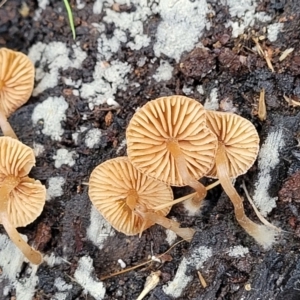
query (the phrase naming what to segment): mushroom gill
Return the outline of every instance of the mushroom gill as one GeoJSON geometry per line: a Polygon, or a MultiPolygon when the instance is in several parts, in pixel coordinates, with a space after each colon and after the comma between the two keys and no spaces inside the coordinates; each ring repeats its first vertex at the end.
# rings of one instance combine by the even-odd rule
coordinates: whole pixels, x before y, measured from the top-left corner
{"type": "Polygon", "coordinates": [[[205,110],[201,104],[194,100],[183,96],[172,96],[170,97],[163,97],[149,102],[145,105],[134,115],[129,124],[126,133],[128,157],[132,163],[139,171],[163,182],[169,185],[178,186],[188,185],[194,188],[197,193],[191,200],[191,204],[196,211],[200,206],[207,193],[206,189],[198,180],[206,174],[213,167],[215,154],[217,147],[217,139],[206,126],[205,110]]]}
{"type": "Polygon", "coordinates": [[[171,188],[163,183],[156,180],[141,173],[135,169],[127,157],[121,157],[109,160],[97,166],[91,174],[89,182],[89,196],[93,204],[108,222],[117,230],[127,235],[134,235],[140,233],[151,226],[157,223],[173,231],[185,239],[191,239],[194,233],[193,229],[187,228],[180,228],[177,222],[170,220],[165,217],[171,209],[167,208],[154,212],[152,208],[160,204],[173,201],[173,194],[171,188]]]}
{"type": "Polygon", "coordinates": [[[39,181],[32,179],[27,176],[30,170],[35,165],[35,159],[33,150],[15,139],[8,137],[0,137],[0,147],[1,151],[0,158],[0,222],[4,227],[10,238],[23,253],[26,258],[31,262],[39,265],[42,261],[42,254],[30,247],[21,237],[15,227],[25,226],[35,220],[40,214],[45,203],[46,193],[46,189],[39,181]]]}

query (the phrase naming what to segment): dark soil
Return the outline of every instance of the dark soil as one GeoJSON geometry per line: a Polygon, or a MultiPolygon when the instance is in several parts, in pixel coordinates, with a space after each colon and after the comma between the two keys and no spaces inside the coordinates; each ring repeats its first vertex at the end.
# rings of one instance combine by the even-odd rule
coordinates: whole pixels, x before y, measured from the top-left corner
{"type": "MultiPolygon", "coordinates": [[[[130,84],[125,91],[117,90],[116,101],[122,106],[117,110],[102,110],[106,105],[89,110],[85,100],[68,92],[69,88],[60,77],[58,86],[46,90],[37,97],[32,97],[28,103],[11,116],[10,121],[20,140],[31,147],[35,142],[44,145],[45,151],[37,157],[37,163],[30,175],[48,186],[48,179],[54,176],[65,177],[64,194],[47,202],[41,216],[33,223],[19,231],[27,235],[30,243],[34,243],[43,254],[62,256],[69,263],[62,263],[51,267],[45,263],[40,266],[37,273],[39,279],[34,299],[51,299],[57,291],[54,285],[54,279],[60,277],[74,286],[65,299],[93,299],[73,278],[79,259],[86,254],[92,258],[96,276],[100,278],[120,270],[117,260],[121,258],[128,267],[147,261],[149,256],[162,254],[169,249],[164,228],[154,226],[144,232],[141,238],[126,236],[120,233],[108,238],[100,251],[85,235],[90,222],[91,205],[84,182],[88,182],[91,171],[99,164],[111,158],[126,155],[126,148],[117,153],[117,148],[124,139],[127,125],[137,107],[160,96],[177,94],[184,95],[184,85],[192,88],[189,97],[197,99],[203,104],[213,89],[217,87],[220,109],[233,110],[255,124],[263,144],[269,132],[284,128],[286,145],[280,152],[280,161],[273,172],[269,193],[271,197],[279,197],[276,208],[268,215],[268,220],[285,230],[271,250],[263,250],[236,222],[231,202],[219,187],[210,192],[201,216],[189,217],[181,205],[175,206],[170,213],[185,227],[193,227],[197,231],[191,243],[182,242],[170,250],[168,260],[162,263],[153,262],[124,274],[103,280],[107,291],[104,299],[136,299],[143,289],[147,275],[159,269],[162,273],[160,283],[145,299],[172,299],[162,291],[162,286],[174,278],[180,262],[197,248],[204,245],[213,249],[213,256],[207,259],[200,271],[209,286],[202,288],[195,269],[189,268],[187,275],[192,275],[193,279],[178,299],[184,300],[189,299],[271,299],[300,299],[300,265],[299,261],[300,229],[299,211],[300,207],[300,152],[299,145],[300,119],[299,106],[292,106],[284,99],[284,95],[300,101],[300,9],[298,0],[276,1],[265,0],[259,3],[257,11],[263,11],[272,17],[272,21],[284,22],[284,31],[280,32],[277,41],[272,43],[265,39],[260,42],[262,49],[273,53],[272,60],[274,72],[269,69],[265,59],[252,49],[255,45],[253,38],[263,35],[266,24],[258,22],[238,38],[232,38],[231,29],[224,26],[230,16],[227,8],[209,0],[215,13],[211,18],[212,25],[200,39],[206,49],[197,48],[183,55],[179,63],[165,57],[174,68],[172,80],[159,82],[150,79],[159,64],[158,60],[140,67],[136,63],[145,56],[148,62],[155,57],[152,45],[135,52],[124,46],[114,57],[129,63],[135,70],[129,74],[129,82],[139,82],[139,88],[130,84]],[[64,131],[61,141],[57,142],[41,133],[42,125],[32,124],[31,117],[34,107],[50,96],[63,95],[69,106],[66,120],[61,123],[64,131]],[[78,144],[73,143],[72,134],[77,132],[80,126],[102,129],[101,143],[91,150],[83,143],[86,132],[79,133],[78,144]],[[59,147],[78,153],[74,167],[66,165],[55,169],[53,157],[59,147]],[[266,121],[261,121],[257,116],[259,94],[263,88],[266,94],[267,116],[266,121]],[[236,245],[247,247],[250,251],[243,257],[235,258],[228,255],[227,250],[236,245]],[[279,52],[289,48],[295,49],[284,61],[279,61],[279,52]],[[196,87],[201,84],[205,92],[203,96],[196,87]],[[251,285],[250,290],[246,290],[247,283],[251,285]],[[110,111],[109,122],[107,115],[110,111]]],[[[40,41],[46,43],[61,41],[69,46],[74,44],[63,1],[52,1],[41,13],[41,17],[37,22],[33,19],[37,5],[36,1],[26,1],[30,12],[24,17],[18,12],[23,1],[9,0],[0,10],[0,46],[20,51],[27,54],[30,47],[40,41]]],[[[90,24],[101,22],[105,14],[94,15],[92,9],[94,1],[86,0],[84,9],[77,10],[75,1],[71,1],[78,41],[82,49],[88,53],[81,70],[71,68],[60,72],[61,76],[70,76],[74,80],[92,81],[94,68],[97,58],[97,39],[100,35],[90,24]]],[[[237,179],[236,186],[240,194],[245,196],[239,186],[244,179],[251,193],[258,175],[256,163],[247,174],[237,179]]],[[[145,31],[154,36],[161,17],[157,15],[144,23],[145,31]]],[[[175,198],[187,193],[189,189],[174,188],[175,198]]],[[[246,212],[251,219],[258,220],[250,206],[246,203],[246,212]]],[[[2,300],[14,299],[15,291],[12,287],[7,297],[0,296],[2,300]]],[[[5,279],[0,284],[0,295],[8,283],[5,279]]],[[[28,266],[25,262],[20,277],[25,276],[28,266]]],[[[111,34],[111,28],[106,26],[107,34],[111,34]]],[[[0,233],[6,234],[1,226],[0,233]]],[[[130,9],[122,5],[122,10],[130,9]]]]}

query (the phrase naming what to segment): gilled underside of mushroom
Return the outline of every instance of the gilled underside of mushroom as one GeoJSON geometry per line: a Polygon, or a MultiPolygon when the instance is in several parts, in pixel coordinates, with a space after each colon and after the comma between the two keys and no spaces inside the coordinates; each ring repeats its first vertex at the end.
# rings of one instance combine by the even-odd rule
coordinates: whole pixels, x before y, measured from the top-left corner
{"type": "Polygon", "coordinates": [[[127,149],[129,157],[135,167],[143,173],[162,181],[169,185],[180,186],[188,185],[192,187],[196,190],[196,195],[188,200],[193,208],[194,213],[198,211],[207,193],[206,188],[197,180],[203,176],[212,168],[217,145],[216,137],[205,127],[205,113],[202,105],[196,101],[187,97],[177,96],[172,97],[165,97],[157,99],[148,103],[139,111],[135,115],[128,126],[126,135],[128,145],[127,149]]]}
{"type": "Polygon", "coordinates": [[[27,101],[31,95],[34,84],[34,72],[35,70],[33,65],[29,58],[21,52],[17,52],[6,48],[1,48],[0,51],[0,127],[4,136],[8,136],[17,139],[17,137],[13,129],[7,119],[13,112],[27,101]]]}
{"type": "Polygon", "coordinates": [[[20,179],[11,175],[7,175],[4,179],[0,184],[0,222],[4,227],[8,235],[14,244],[21,250],[24,255],[31,263],[36,264],[40,264],[42,261],[42,256],[40,252],[35,250],[26,243],[20,235],[16,229],[11,223],[9,219],[8,212],[9,195],[12,191],[14,189],[19,185],[20,179]]]}

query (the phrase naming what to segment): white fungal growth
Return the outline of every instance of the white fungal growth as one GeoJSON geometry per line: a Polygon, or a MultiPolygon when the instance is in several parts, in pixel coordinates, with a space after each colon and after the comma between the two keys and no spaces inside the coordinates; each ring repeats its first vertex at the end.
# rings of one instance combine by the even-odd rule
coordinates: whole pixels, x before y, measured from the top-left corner
{"type": "Polygon", "coordinates": [[[68,104],[63,97],[49,97],[41,103],[34,108],[32,116],[32,120],[33,124],[38,124],[39,121],[43,126],[42,133],[51,137],[52,140],[60,141],[63,134],[63,130],[61,124],[62,121],[66,120],[66,111],[68,107],[68,104]]]}
{"type": "Polygon", "coordinates": [[[63,195],[63,186],[65,182],[65,180],[63,177],[59,176],[57,177],[51,177],[48,182],[48,188],[46,192],[46,200],[48,201],[52,199],[53,198],[58,197],[63,195]]]}
{"type": "Polygon", "coordinates": [[[249,253],[249,249],[246,247],[244,247],[240,245],[236,246],[234,246],[229,249],[227,253],[228,253],[229,256],[234,257],[243,257],[247,254],[249,253]]]}
{"type": "Polygon", "coordinates": [[[263,216],[266,216],[272,209],[276,207],[276,203],[277,197],[270,197],[268,193],[269,186],[271,182],[271,176],[270,172],[275,168],[280,161],[279,158],[279,150],[283,147],[285,143],[283,137],[283,129],[279,129],[269,133],[267,137],[260,150],[258,157],[258,167],[259,171],[258,178],[257,182],[255,184],[255,188],[253,198],[253,200],[263,216]]]}
{"type": "Polygon", "coordinates": [[[153,76],[154,79],[158,82],[163,81],[167,81],[171,79],[172,78],[173,66],[170,65],[168,61],[161,60],[160,62],[160,66],[157,68],[156,72],[153,76]]]}
{"type": "Polygon", "coordinates": [[[74,277],[77,282],[83,287],[85,295],[86,294],[90,293],[89,294],[93,297],[98,300],[102,300],[104,298],[106,291],[104,284],[93,276],[94,271],[93,262],[92,258],[88,256],[85,256],[80,258],[78,262],[78,266],[74,274],[74,277]]]}
{"type": "Polygon", "coordinates": [[[90,224],[88,228],[87,229],[87,236],[89,240],[90,240],[97,246],[101,249],[104,247],[104,243],[107,238],[115,235],[115,231],[114,230],[111,226],[96,209],[96,208],[92,206],[91,211],[90,220],[90,224]]]}
{"type": "Polygon", "coordinates": [[[92,128],[94,129],[89,130],[86,135],[85,138],[85,143],[88,148],[92,148],[98,144],[99,144],[102,133],[100,129],[96,128],[92,128]]]}
{"type": "Polygon", "coordinates": [[[189,267],[193,267],[197,270],[199,270],[207,259],[212,256],[212,249],[204,246],[201,246],[193,251],[188,258],[183,258],[179,266],[174,279],[163,286],[163,290],[166,294],[171,296],[175,298],[180,297],[187,285],[192,281],[193,277],[192,275],[188,276],[187,277],[186,272],[189,267]]]}
{"type": "Polygon", "coordinates": [[[76,162],[74,158],[78,156],[77,155],[75,151],[70,151],[69,153],[67,149],[58,149],[56,153],[57,154],[53,156],[54,161],[55,160],[54,164],[56,168],[59,168],[64,164],[68,165],[72,167],[75,163],[76,162]]]}

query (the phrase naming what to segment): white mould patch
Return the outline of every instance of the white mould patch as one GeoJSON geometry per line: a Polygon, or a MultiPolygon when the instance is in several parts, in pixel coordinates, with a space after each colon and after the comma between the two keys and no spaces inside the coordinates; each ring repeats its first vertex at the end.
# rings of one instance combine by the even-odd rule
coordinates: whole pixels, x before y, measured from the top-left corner
{"type": "Polygon", "coordinates": [[[207,15],[210,11],[208,6],[206,0],[191,1],[181,0],[165,0],[159,2],[157,6],[154,10],[154,13],[159,13],[162,19],[158,27],[156,35],[156,42],[154,46],[155,56],[160,57],[161,53],[173,58],[178,62],[183,52],[192,50],[201,37],[204,29],[210,27],[210,23],[207,19],[207,15]]]}
{"type": "Polygon", "coordinates": [[[212,252],[211,248],[205,247],[205,245],[193,250],[193,251],[188,258],[184,257],[179,266],[174,279],[163,286],[163,290],[166,294],[176,298],[181,296],[184,290],[187,286],[192,280],[194,276],[186,276],[186,272],[189,267],[192,267],[199,271],[205,261],[212,256],[212,252]]]}
{"type": "Polygon", "coordinates": [[[275,23],[267,26],[267,36],[269,41],[271,42],[275,42],[277,39],[279,32],[283,29],[284,25],[283,23],[275,23]]]}
{"type": "Polygon", "coordinates": [[[204,108],[208,110],[218,110],[219,107],[218,92],[217,88],[213,88],[209,96],[206,100],[204,104],[204,108]]]}
{"type": "Polygon", "coordinates": [[[16,298],[17,299],[27,300],[31,300],[34,299],[35,289],[36,286],[38,282],[38,277],[36,274],[38,267],[37,265],[31,265],[31,267],[26,270],[23,278],[21,278],[15,282],[16,298]]]}
{"type": "Polygon", "coordinates": [[[72,139],[77,146],[78,142],[79,133],[77,132],[73,133],[72,134],[72,139]]]}
{"type": "Polygon", "coordinates": [[[236,246],[234,246],[229,249],[227,253],[228,253],[229,256],[238,258],[239,257],[243,257],[247,254],[249,253],[249,249],[246,247],[244,247],[240,245],[236,246]]]}
{"type": "Polygon", "coordinates": [[[77,9],[80,10],[84,8],[85,7],[85,3],[83,2],[80,1],[82,0],[76,0],[77,9]]]}
{"type": "Polygon", "coordinates": [[[99,144],[102,133],[100,129],[96,128],[95,128],[88,131],[85,137],[85,143],[88,148],[92,148],[99,144]]]}
{"type": "Polygon", "coordinates": [[[55,295],[50,299],[53,300],[65,300],[67,297],[69,293],[69,292],[72,288],[73,287],[72,284],[68,284],[60,277],[59,277],[55,279],[54,284],[55,288],[59,291],[55,293],[55,295]]]}
{"type": "Polygon", "coordinates": [[[57,154],[53,156],[54,161],[55,160],[54,164],[56,168],[60,168],[63,164],[69,165],[71,168],[74,164],[75,166],[75,159],[73,158],[77,157],[77,155],[75,151],[70,151],[69,153],[67,149],[58,149],[56,153],[57,154]]]}
{"type": "Polygon", "coordinates": [[[39,42],[32,46],[29,50],[28,56],[34,64],[39,62],[39,67],[36,68],[36,72],[35,77],[38,83],[33,92],[33,97],[38,95],[47,89],[57,86],[60,76],[59,69],[65,70],[69,68],[80,68],[83,61],[88,55],[76,44],[72,46],[72,49],[67,48],[66,44],[61,42],[53,42],[46,44],[39,42]]]}
{"type": "Polygon", "coordinates": [[[168,61],[161,60],[160,62],[160,66],[157,68],[156,72],[153,76],[154,79],[158,82],[163,81],[167,81],[171,79],[172,77],[172,73],[174,68],[168,62],[168,61]]]}
{"type": "Polygon", "coordinates": [[[60,141],[63,134],[63,130],[61,125],[61,121],[63,121],[67,118],[65,113],[68,107],[68,104],[63,97],[49,97],[41,103],[36,106],[33,111],[32,118],[32,122],[35,124],[42,121],[43,126],[42,133],[51,137],[52,140],[60,141]]]}
{"type": "Polygon", "coordinates": [[[90,220],[90,224],[88,228],[87,229],[87,235],[88,239],[92,241],[95,245],[101,249],[104,247],[104,243],[107,238],[115,235],[115,231],[114,230],[111,226],[96,209],[93,205],[91,209],[90,220]]]}
{"type": "Polygon", "coordinates": [[[52,252],[50,255],[45,255],[43,259],[44,259],[44,260],[47,264],[48,266],[52,268],[54,266],[62,264],[64,262],[65,262],[67,261],[62,258],[58,256],[54,256],[56,255],[52,252]]]}
{"type": "Polygon", "coordinates": [[[94,274],[93,260],[89,256],[85,256],[80,258],[78,262],[78,266],[74,274],[74,277],[78,284],[79,283],[84,289],[84,293],[88,295],[88,293],[96,299],[99,300],[103,299],[105,295],[106,291],[104,284],[100,281],[98,279],[94,279],[93,272],[94,274]]]}
{"type": "Polygon", "coordinates": [[[184,84],[183,88],[182,89],[183,93],[188,96],[192,94],[193,92],[193,88],[191,87],[189,87],[184,84]]]}
{"type": "Polygon", "coordinates": [[[95,0],[93,7],[93,14],[100,14],[102,12],[103,4],[104,1],[102,0],[95,0]]]}
{"type": "Polygon", "coordinates": [[[131,68],[128,64],[115,60],[110,64],[102,62],[97,62],[93,75],[94,81],[87,83],[83,84],[80,93],[82,98],[88,99],[89,103],[89,107],[92,111],[95,105],[100,105],[106,102],[110,98],[114,100],[117,89],[121,89],[125,90],[128,80],[125,76],[130,72],[131,68]]]}
{"type": "Polygon", "coordinates": [[[53,177],[49,179],[48,184],[48,188],[46,192],[46,200],[48,201],[52,199],[52,198],[59,197],[63,195],[63,185],[65,184],[65,180],[63,177],[59,176],[57,177],[53,177]]]}
{"type": "Polygon", "coordinates": [[[50,4],[48,3],[51,1],[47,0],[39,0],[37,1],[38,3],[38,8],[35,12],[34,18],[32,18],[36,21],[40,18],[42,11],[45,10],[46,6],[50,4]]]}
{"type": "Polygon", "coordinates": [[[43,145],[38,143],[35,143],[34,141],[33,145],[33,149],[35,157],[37,157],[43,153],[44,151],[45,150],[43,145]]]}
{"type": "MultiPolygon", "coordinates": [[[[134,5],[135,9],[131,13],[125,12],[118,12],[110,8],[105,9],[106,15],[103,19],[105,23],[112,23],[120,31],[124,32],[128,32],[131,39],[126,45],[128,47],[132,50],[139,50],[144,47],[147,47],[150,43],[150,38],[144,33],[144,29],[143,22],[147,20],[152,13],[150,7],[149,7],[151,3],[147,3],[148,1],[133,0],[129,1],[115,1],[120,4],[134,5]]],[[[117,38],[121,41],[119,42],[124,42],[124,35],[119,32],[117,38]]]]}
{"type": "Polygon", "coordinates": [[[196,88],[196,89],[200,95],[204,95],[204,92],[203,85],[198,85],[196,88]]]}
{"type": "Polygon", "coordinates": [[[270,132],[267,137],[260,150],[258,157],[258,168],[259,170],[257,182],[255,184],[255,188],[253,198],[254,202],[264,217],[276,206],[277,197],[270,197],[268,193],[269,186],[271,182],[271,176],[270,172],[275,168],[280,161],[279,158],[279,152],[281,148],[285,145],[282,129],[278,129],[270,132]]]}
{"type": "Polygon", "coordinates": [[[125,139],[123,140],[122,140],[118,147],[116,151],[117,156],[118,155],[122,149],[126,146],[126,139],[125,139]]]}
{"type": "Polygon", "coordinates": [[[240,1],[234,0],[227,0],[222,3],[228,5],[230,14],[232,18],[238,18],[238,21],[233,22],[232,20],[229,20],[225,26],[232,26],[232,37],[235,38],[244,33],[244,31],[250,26],[254,26],[255,20],[259,20],[262,22],[267,22],[271,20],[271,17],[267,15],[263,12],[255,12],[257,4],[257,1],[249,0],[240,1]]]}
{"type": "MultiPolygon", "coordinates": [[[[24,260],[24,256],[22,252],[11,242],[9,238],[5,235],[0,234],[0,266],[2,270],[2,274],[0,276],[0,282],[8,278],[9,284],[4,292],[8,294],[13,287],[16,291],[16,298],[24,300],[32,300],[34,295],[35,290],[38,280],[36,273],[38,266],[32,265],[30,264],[31,268],[26,269],[26,273],[22,278],[18,279],[18,275],[21,270],[24,260]]],[[[27,237],[25,235],[21,235],[24,240],[27,241],[27,237]]]]}
{"type": "Polygon", "coordinates": [[[177,234],[173,231],[168,229],[165,230],[166,234],[166,240],[170,246],[173,245],[177,238],[177,234]]]}

